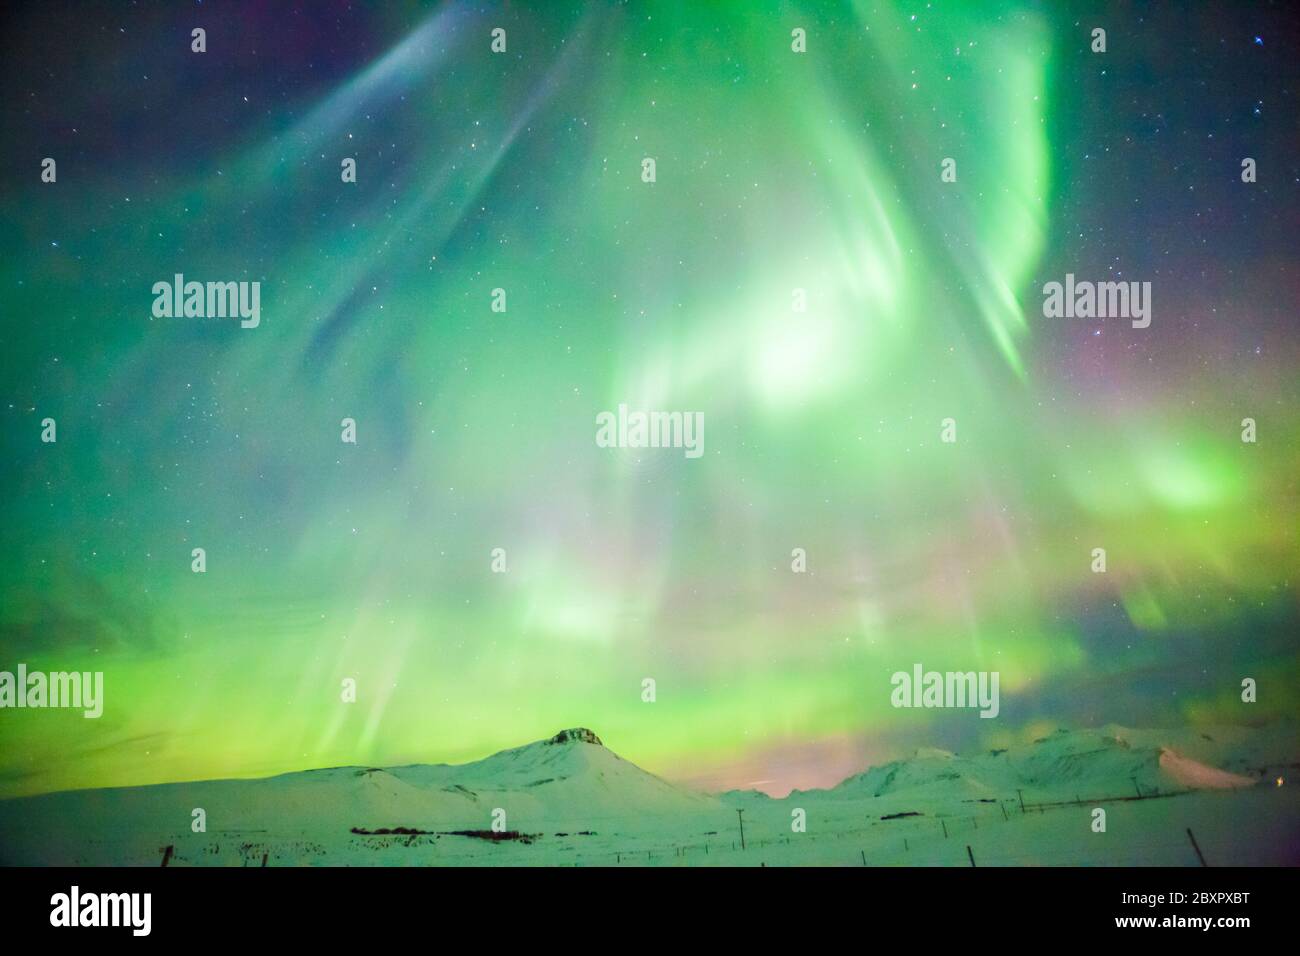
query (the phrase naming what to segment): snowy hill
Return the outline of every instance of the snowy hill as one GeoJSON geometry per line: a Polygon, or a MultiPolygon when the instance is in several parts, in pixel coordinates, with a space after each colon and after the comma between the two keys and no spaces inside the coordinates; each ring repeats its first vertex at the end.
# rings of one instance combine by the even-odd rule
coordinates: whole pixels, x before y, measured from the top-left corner
{"type": "Polygon", "coordinates": [[[343,767],[292,773],[256,780],[222,780],[65,792],[0,802],[0,862],[74,851],[88,839],[111,842],[153,833],[148,854],[191,832],[192,810],[203,808],[209,832],[272,833],[309,842],[322,842],[354,831],[402,830],[426,832],[487,831],[492,827],[495,809],[505,810],[505,828],[526,834],[558,830],[637,832],[661,826],[665,819],[720,809],[715,798],[679,789],[615,755],[589,730],[578,728],[465,765],[416,765],[388,768],[343,767]]]}
{"type": "Polygon", "coordinates": [[[173,865],[668,865],[893,864],[968,865],[965,848],[969,843],[986,863],[1188,864],[1188,827],[1216,862],[1289,864],[1300,858],[1300,807],[1294,784],[1279,785],[1296,767],[1297,739],[1292,724],[1264,731],[1233,728],[1208,732],[1136,730],[1112,726],[1093,731],[1060,731],[1012,749],[961,755],[926,747],[912,758],[869,769],[828,790],[795,791],[780,800],[747,790],[709,797],[674,786],[620,758],[583,727],[465,764],[330,768],[252,780],[223,780],[70,792],[0,801],[0,862],[12,864],[110,864],[173,865]],[[1100,805],[1111,815],[1113,837],[1091,831],[1091,810],[1100,805]],[[190,829],[195,807],[207,815],[204,833],[190,829]],[[491,830],[496,810],[505,811],[504,834],[491,830]],[[792,819],[803,814],[807,830],[793,830],[792,819]]]}
{"type": "Polygon", "coordinates": [[[651,818],[718,808],[714,799],[674,787],[613,753],[589,730],[578,728],[561,732],[551,739],[499,752],[478,762],[461,765],[416,765],[383,771],[401,782],[419,789],[465,797],[474,803],[474,818],[481,826],[493,806],[507,807],[512,827],[549,826],[557,822],[589,829],[614,818],[622,828],[641,829],[651,818]]]}
{"type": "Polygon", "coordinates": [[[880,796],[921,789],[929,799],[941,794],[975,799],[1015,795],[1019,789],[1030,799],[1059,799],[1063,797],[1125,795],[1135,792],[1133,780],[1144,794],[1182,788],[1162,771],[1159,747],[1131,747],[1127,742],[1099,732],[1061,732],[1024,746],[966,757],[949,754],[926,756],[873,769],[834,788],[844,794],[880,796]]]}
{"type": "MultiPolygon", "coordinates": [[[[890,762],[851,777],[829,790],[796,791],[790,796],[810,800],[846,800],[914,796],[927,802],[1018,797],[1018,792],[1033,802],[1095,797],[1166,794],[1191,789],[1239,788],[1256,784],[1274,766],[1284,765],[1295,738],[1288,742],[1285,733],[1263,741],[1249,731],[1234,730],[1220,733],[1229,742],[1218,746],[1210,735],[1162,731],[1137,731],[1113,726],[1097,731],[1059,731],[1026,745],[964,756],[934,748],[922,748],[910,759],[890,762]],[[1206,764],[1207,760],[1233,765],[1237,772],[1206,764]],[[1229,750],[1250,755],[1234,760],[1227,755],[1229,750]]],[[[723,795],[729,804],[744,800],[743,793],[723,795]]]]}

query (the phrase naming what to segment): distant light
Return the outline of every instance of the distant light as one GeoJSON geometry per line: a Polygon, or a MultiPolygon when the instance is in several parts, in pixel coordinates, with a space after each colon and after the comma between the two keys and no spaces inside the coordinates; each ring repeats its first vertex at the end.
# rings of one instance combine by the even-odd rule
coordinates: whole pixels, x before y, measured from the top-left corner
{"type": "Polygon", "coordinates": [[[1281,788],[1284,784],[1284,778],[1279,776],[1276,780],[1276,786],[1281,788]]]}

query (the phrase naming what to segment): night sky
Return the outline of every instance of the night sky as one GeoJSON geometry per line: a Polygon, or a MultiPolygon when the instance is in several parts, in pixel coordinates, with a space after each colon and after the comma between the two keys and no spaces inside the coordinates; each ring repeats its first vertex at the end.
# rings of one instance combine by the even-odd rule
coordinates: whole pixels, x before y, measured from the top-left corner
{"type": "Polygon", "coordinates": [[[584,725],[622,756],[670,779],[713,788],[819,786],[920,746],[999,747],[1060,727],[1250,724],[1299,712],[1300,342],[1300,56],[1295,8],[1286,3],[1136,4],[985,3],[535,5],[389,4],[36,4],[4,11],[0,202],[0,669],[103,670],[105,711],[0,710],[0,795],[352,765],[469,760],[584,725]],[[1001,714],[892,708],[889,675],[913,667],[1000,672],[1001,714]],[[1152,321],[1043,317],[1043,285],[1069,275],[1152,283],[1152,321]],[[619,407],[702,412],[705,451],[597,447],[595,415],[619,407]],[[152,286],[179,273],[200,281],[260,281],[262,321],[154,316],[152,286]],[[1258,703],[1240,702],[1241,678],[1259,681],[1258,703]],[[206,29],[206,53],[191,52],[192,28],[206,29]],[[507,52],[492,53],[492,28],[506,29],[507,52]],[[356,420],[356,444],[340,441],[342,419],[356,420]],[[43,158],[57,160],[57,182],[41,182],[43,158]],[[207,571],[191,571],[191,549],[206,549],[207,571]],[[792,29],[806,29],[807,53],[792,52],[792,29]],[[1091,51],[1093,27],[1106,29],[1106,53],[1091,51]]]}

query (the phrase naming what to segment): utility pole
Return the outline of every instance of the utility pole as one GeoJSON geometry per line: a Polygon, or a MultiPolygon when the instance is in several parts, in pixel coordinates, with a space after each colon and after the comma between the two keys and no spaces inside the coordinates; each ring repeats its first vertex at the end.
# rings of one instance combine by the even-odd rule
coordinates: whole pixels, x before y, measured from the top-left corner
{"type": "Polygon", "coordinates": [[[745,844],[743,826],[743,809],[738,807],[737,811],[739,820],[741,845],[743,851],[745,848],[745,844]]]}

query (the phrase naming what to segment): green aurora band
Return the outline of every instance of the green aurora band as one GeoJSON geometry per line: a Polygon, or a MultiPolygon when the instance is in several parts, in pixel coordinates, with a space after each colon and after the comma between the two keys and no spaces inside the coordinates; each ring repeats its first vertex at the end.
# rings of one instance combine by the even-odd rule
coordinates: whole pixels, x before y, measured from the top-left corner
{"type": "MultiPolygon", "coordinates": [[[[1267,688],[1252,716],[1295,714],[1298,422],[1295,340],[1269,339],[1262,358],[1224,343],[1275,290],[1233,295],[1218,326],[1191,326],[1212,293],[1175,269],[1156,277],[1153,327],[1041,318],[1042,282],[1106,269],[1065,221],[1078,203],[1072,74],[1087,69],[1085,26],[1011,4],[861,3],[848,8],[728,3],[492,15],[446,5],[426,15],[371,14],[370,53],[326,84],[316,75],[289,95],[230,70],[231,55],[168,53],[143,82],[120,79],[65,111],[114,130],[110,152],[78,152],[72,132],[28,150],[61,157],[58,185],[9,185],[4,197],[4,526],[0,534],[0,668],[104,670],[105,716],[33,709],[0,713],[0,795],[329,767],[468,760],[576,725],[591,726],[620,754],[663,776],[708,786],[829,784],[871,760],[926,743],[996,746],[1058,724],[1235,720],[1241,676],[1267,688]],[[1002,720],[891,708],[889,675],[913,666],[1001,671],[1002,720]],[[175,274],[262,282],[262,325],[150,317],[151,284],[175,274]],[[597,448],[594,415],[622,404],[704,412],[705,455],[597,448]],[[209,103],[214,132],[180,141],[170,124],[194,133],[209,103]],[[507,27],[510,55],[490,55],[488,31],[507,27]],[[357,156],[358,184],[339,183],[340,157],[357,156]],[[790,52],[792,27],[808,29],[808,54],[790,52]],[[38,441],[43,417],[58,420],[57,444],[38,441]],[[791,574],[791,549],[806,548],[809,573],[791,574]],[[958,182],[940,184],[940,161],[957,158],[958,182]],[[1239,440],[1245,416],[1259,420],[1259,443],[1239,440]],[[338,441],[344,417],[357,420],[357,445],[338,441]],[[1092,548],[1107,549],[1108,573],[1090,572],[1092,548]],[[339,702],[345,677],[357,679],[358,703],[339,702]],[[190,572],[193,547],[207,549],[207,573],[190,572]],[[641,182],[642,157],[656,158],[657,182],[641,182]],[[792,289],[807,290],[807,313],[791,313],[792,289]],[[488,308],[495,287],[507,289],[508,312],[488,308]],[[957,443],[939,441],[946,417],[957,420],[957,443]],[[506,574],[489,569],[495,547],[508,553],[506,574]]],[[[1141,219],[1116,225],[1118,257],[1146,246],[1141,219]]],[[[139,36],[121,41],[126,61],[160,55],[139,36]]],[[[210,50],[242,43],[238,30],[209,28],[210,50]]]]}

